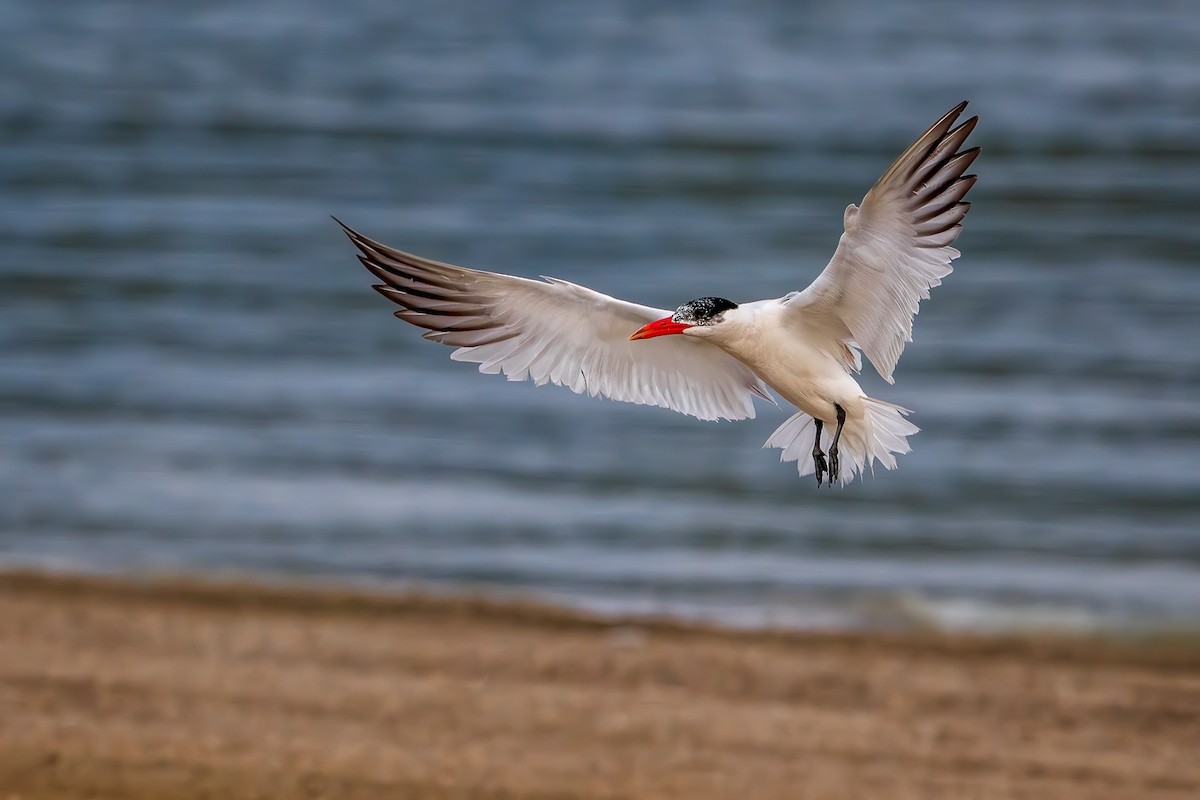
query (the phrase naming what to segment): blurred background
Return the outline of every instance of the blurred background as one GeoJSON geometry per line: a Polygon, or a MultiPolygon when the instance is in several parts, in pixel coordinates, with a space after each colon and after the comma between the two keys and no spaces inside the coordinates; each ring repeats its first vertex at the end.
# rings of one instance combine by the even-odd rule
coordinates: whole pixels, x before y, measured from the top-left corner
{"type": "Polygon", "coordinates": [[[1197,342],[1200,148],[1200,18],[1191,2],[837,3],[454,2],[61,0],[0,5],[0,564],[134,573],[188,572],[524,594],[602,611],[674,613],[746,626],[1121,629],[1200,627],[1200,351],[1197,342]],[[956,272],[923,307],[893,388],[865,374],[868,392],[913,409],[922,431],[898,470],[827,492],[759,446],[788,413],[762,404],[753,422],[717,424],[480,375],[394,318],[329,214],[380,240],[441,260],[531,276],[549,274],[668,309],[701,294],[751,300],[805,287],[828,260],[841,229],[842,212],[929,123],[962,98],[983,118],[974,140],[984,148],[956,272]]]}

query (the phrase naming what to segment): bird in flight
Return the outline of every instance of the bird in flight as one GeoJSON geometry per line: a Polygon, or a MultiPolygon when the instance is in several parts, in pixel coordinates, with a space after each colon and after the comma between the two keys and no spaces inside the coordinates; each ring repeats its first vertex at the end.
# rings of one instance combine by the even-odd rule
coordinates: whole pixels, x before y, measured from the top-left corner
{"type": "Polygon", "coordinates": [[[955,125],[968,104],[964,100],[939,119],[896,160],[860,202],[844,211],[844,232],[829,263],[808,288],[773,299],[737,303],[716,296],[691,300],[672,312],[624,301],[557,278],[530,279],[441,263],[385,246],[338,222],[358,250],[358,259],[382,282],[373,288],[402,307],[394,316],[426,330],[422,337],[456,348],[451,359],[477,363],[481,372],[569,387],[574,392],[666,408],[705,420],[754,418],[753,397],[774,403],[768,387],[798,409],[763,445],[782,450],[781,461],[797,461],[800,475],[815,474],[818,485],[846,484],[876,462],[893,470],[896,455],[911,451],[906,438],[920,430],[905,418],[909,410],[866,395],[852,375],[860,371],[862,354],[888,383],[910,333],[919,302],[952,271],[951,262],[961,254],[953,246],[970,205],[964,199],[977,177],[965,174],[980,149],[960,149],[977,123],[977,116],[955,125]]]}

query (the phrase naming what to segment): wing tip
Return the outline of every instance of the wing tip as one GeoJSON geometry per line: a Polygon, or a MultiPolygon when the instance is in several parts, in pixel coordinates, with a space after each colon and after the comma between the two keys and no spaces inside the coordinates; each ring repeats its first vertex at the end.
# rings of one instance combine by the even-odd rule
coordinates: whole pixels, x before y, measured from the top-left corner
{"type": "Polygon", "coordinates": [[[948,123],[947,128],[957,120],[967,108],[970,102],[968,99],[963,99],[948,110],[931,128],[935,128],[939,127],[944,123],[948,123]]]}
{"type": "MultiPolygon", "coordinates": [[[[942,129],[942,131],[937,137],[939,140],[944,137],[968,106],[970,101],[965,99],[955,105],[944,114],[938,121],[931,125],[927,133],[942,129]]],[[[977,115],[961,124],[960,128],[972,123],[972,119],[977,120],[977,115]]]]}
{"type": "Polygon", "coordinates": [[[330,217],[341,229],[343,233],[347,235],[353,241],[359,234],[353,229],[337,217],[331,214],[330,217]]]}
{"type": "Polygon", "coordinates": [[[357,231],[346,224],[334,215],[330,215],[331,219],[340,226],[342,232],[346,235],[359,251],[366,255],[371,256],[371,249],[377,249],[382,246],[357,231]]]}
{"type": "Polygon", "coordinates": [[[946,137],[959,135],[965,140],[974,130],[978,125],[980,118],[978,115],[974,115],[947,132],[946,137]]]}
{"type": "Polygon", "coordinates": [[[962,100],[939,118],[909,145],[876,183],[876,187],[885,184],[898,175],[909,176],[948,136],[961,135],[964,140],[978,122],[977,116],[965,121],[955,129],[954,124],[966,109],[970,101],[962,100]],[[965,127],[967,133],[961,133],[965,127]]]}

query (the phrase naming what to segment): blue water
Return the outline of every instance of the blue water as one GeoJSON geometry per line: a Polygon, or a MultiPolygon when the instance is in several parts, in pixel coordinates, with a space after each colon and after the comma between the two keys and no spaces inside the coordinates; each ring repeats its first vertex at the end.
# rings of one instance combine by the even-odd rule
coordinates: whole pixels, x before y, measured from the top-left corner
{"type": "Polygon", "coordinates": [[[960,5],[949,1],[788,5],[563,1],[555,4],[240,1],[173,4],[64,1],[0,6],[0,563],[125,572],[251,573],[310,580],[520,593],[608,611],[665,612],[753,625],[1107,628],[1200,626],[1200,225],[1200,17],[1189,2],[960,5]],[[868,375],[868,392],[913,409],[921,431],[899,469],[830,493],[758,448],[785,414],[763,404],[755,421],[717,424],[480,375],[393,318],[328,214],[377,238],[437,259],[526,275],[550,274],[663,308],[706,294],[753,300],[804,287],[823,267],[840,233],[842,213],[926,124],[961,98],[971,98],[983,152],[957,270],[923,307],[893,388],[868,375]]]}

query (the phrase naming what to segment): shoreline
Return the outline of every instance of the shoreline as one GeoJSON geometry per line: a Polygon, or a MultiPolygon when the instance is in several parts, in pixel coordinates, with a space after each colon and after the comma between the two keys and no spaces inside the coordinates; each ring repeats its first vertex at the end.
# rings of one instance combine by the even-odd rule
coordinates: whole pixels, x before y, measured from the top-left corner
{"type": "Polygon", "coordinates": [[[876,627],[810,627],[781,624],[742,624],[690,613],[601,611],[568,601],[561,602],[530,592],[469,590],[433,585],[395,587],[382,583],[300,578],[272,573],[213,573],[166,571],[127,573],[86,569],[0,566],[0,592],[8,588],[30,593],[44,592],[57,596],[93,597],[220,608],[252,607],[285,611],[363,615],[415,615],[486,620],[584,630],[638,629],[660,633],[750,640],[867,642],[985,652],[1003,649],[1086,659],[1102,652],[1104,657],[1147,663],[1200,660],[1200,627],[1191,624],[1110,628],[1040,627],[972,630],[914,622],[876,627]]]}
{"type": "Polygon", "coordinates": [[[174,577],[131,578],[0,570],[0,786],[13,798],[379,797],[479,798],[804,797],[1190,797],[1200,795],[1200,770],[1190,745],[1200,740],[1200,641],[1188,636],[965,635],[934,632],[819,632],[733,629],[663,618],[609,617],[527,601],[174,577]]]}

